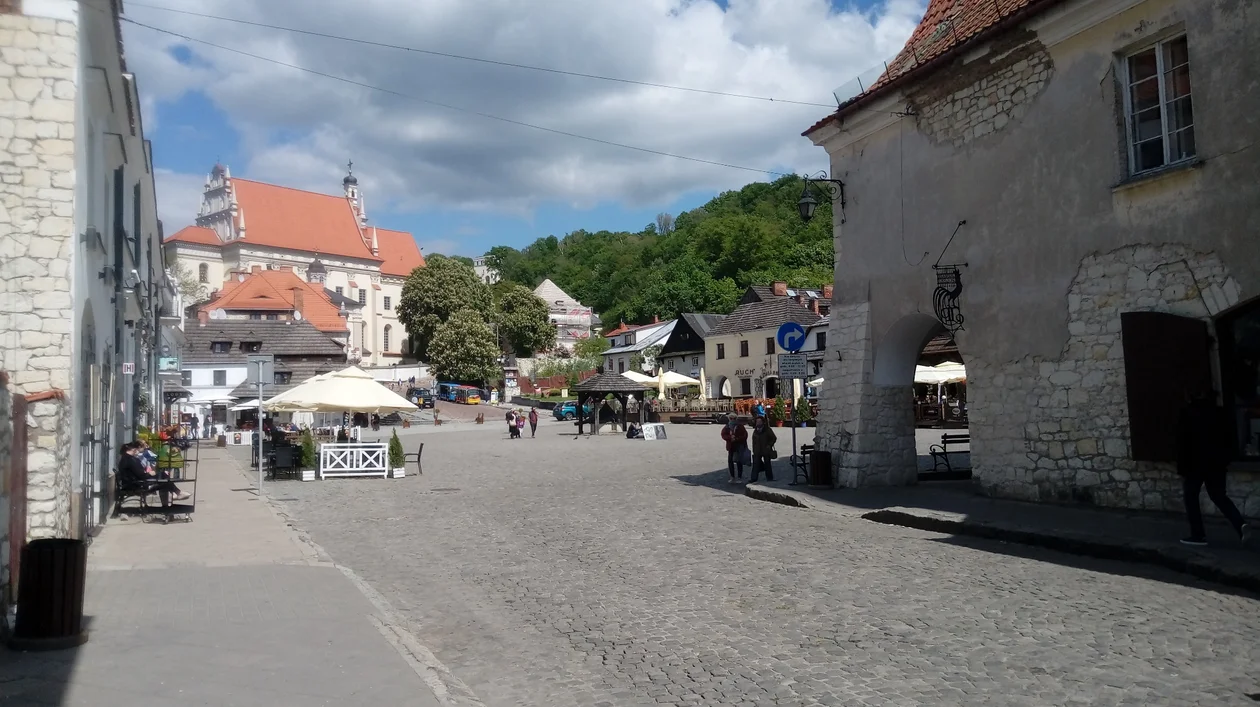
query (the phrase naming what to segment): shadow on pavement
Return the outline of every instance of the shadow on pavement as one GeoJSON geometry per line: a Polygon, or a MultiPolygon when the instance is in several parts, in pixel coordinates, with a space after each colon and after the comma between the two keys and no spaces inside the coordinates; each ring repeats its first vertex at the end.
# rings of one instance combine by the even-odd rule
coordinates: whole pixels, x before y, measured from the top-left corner
{"type": "MultiPolygon", "coordinates": [[[[722,468],[715,471],[700,474],[688,475],[676,475],[671,477],[687,485],[699,487],[706,487],[736,495],[745,495],[745,483],[735,484],[729,483],[729,473],[727,469],[722,468]]],[[[743,479],[747,482],[747,474],[743,479]]]]}
{"type": "MultiPolygon", "coordinates": [[[[66,703],[68,690],[83,646],[60,650],[44,651],[18,651],[0,647],[0,706],[17,705],[36,707],[59,706],[66,703]]],[[[90,642],[93,617],[86,614],[83,618],[83,628],[88,631],[90,642]]]]}

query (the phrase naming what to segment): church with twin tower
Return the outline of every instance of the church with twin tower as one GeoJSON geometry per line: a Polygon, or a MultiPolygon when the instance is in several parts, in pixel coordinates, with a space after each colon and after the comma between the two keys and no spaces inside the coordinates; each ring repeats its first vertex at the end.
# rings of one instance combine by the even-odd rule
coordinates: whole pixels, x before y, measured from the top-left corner
{"type": "MultiPolygon", "coordinates": [[[[362,191],[350,163],[342,183],[342,194],[323,194],[231,176],[229,167],[217,163],[206,177],[200,209],[193,222],[166,239],[167,260],[201,285],[208,300],[202,307],[213,310],[217,294],[261,271],[288,270],[307,282],[323,286],[333,303],[346,312],[344,332],[335,338],[345,343],[349,361],[365,366],[380,366],[400,362],[407,353],[407,335],[396,314],[404,281],[415,268],[424,266],[424,257],[411,233],[381,228],[370,223],[362,191]]],[[[282,292],[275,297],[260,296],[257,311],[236,309],[252,319],[281,319],[287,316],[274,302],[287,299],[282,292]]],[[[290,295],[288,309],[295,309],[290,295]]]]}

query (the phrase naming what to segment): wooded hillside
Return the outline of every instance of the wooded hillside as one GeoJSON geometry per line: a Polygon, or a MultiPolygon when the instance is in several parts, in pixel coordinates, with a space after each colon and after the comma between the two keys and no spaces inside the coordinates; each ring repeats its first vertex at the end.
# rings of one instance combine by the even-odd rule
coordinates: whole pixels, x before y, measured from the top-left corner
{"type": "Polygon", "coordinates": [[[521,250],[499,245],[486,254],[487,264],[497,269],[503,279],[533,288],[548,277],[572,296],[598,312],[609,329],[622,320],[639,324],[658,316],[666,320],[684,312],[730,313],[746,286],[782,280],[798,286],[820,286],[832,282],[834,257],[831,208],[825,197],[808,225],[799,218],[797,206],[804,185],[799,177],[785,176],[771,183],[752,183],[737,191],[725,192],[702,206],[672,218],[664,215],[637,233],[580,230],[559,238],[550,235],[521,250]]]}

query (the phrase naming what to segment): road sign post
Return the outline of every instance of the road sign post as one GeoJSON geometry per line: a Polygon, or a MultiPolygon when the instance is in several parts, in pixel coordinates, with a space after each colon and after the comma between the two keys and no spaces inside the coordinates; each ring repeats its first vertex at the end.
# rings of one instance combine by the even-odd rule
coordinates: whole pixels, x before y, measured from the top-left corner
{"type": "Polygon", "coordinates": [[[258,496],[261,501],[263,491],[263,466],[264,462],[263,447],[263,386],[274,381],[274,354],[269,354],[247,356],[247,381],[258,385],[256,436],[257,440],[258,458],[258,496]]]}
{"type": "Polygon", "coordinates": [[[797,402],[795,388],[795,380],[805,378],[807,365],[806,356],[798,353],[804,346],[807,336],[804,326],[795,322],[786,322],[779,327],[776,337],[777,345],[789,353],[779,355],[778,370],[780,382],[786,377],[790,380],[792,444],[792,456],[799,458],[797,443],[797,402]]]}

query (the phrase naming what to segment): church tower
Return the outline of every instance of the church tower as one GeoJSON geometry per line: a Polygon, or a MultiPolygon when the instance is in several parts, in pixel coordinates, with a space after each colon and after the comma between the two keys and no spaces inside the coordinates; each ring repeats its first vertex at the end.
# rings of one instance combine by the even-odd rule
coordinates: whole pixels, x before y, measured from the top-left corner
{"type": "Polygon", "coordinates": [[[367,226],[367,219],[363,197],[359,188],[358,181],[352,172],[353,162],[349,161],[347,167],[347,175],[343,180],[343,189],[346,197],[349,201],[357,216],[360,226],[367,226]]]}

